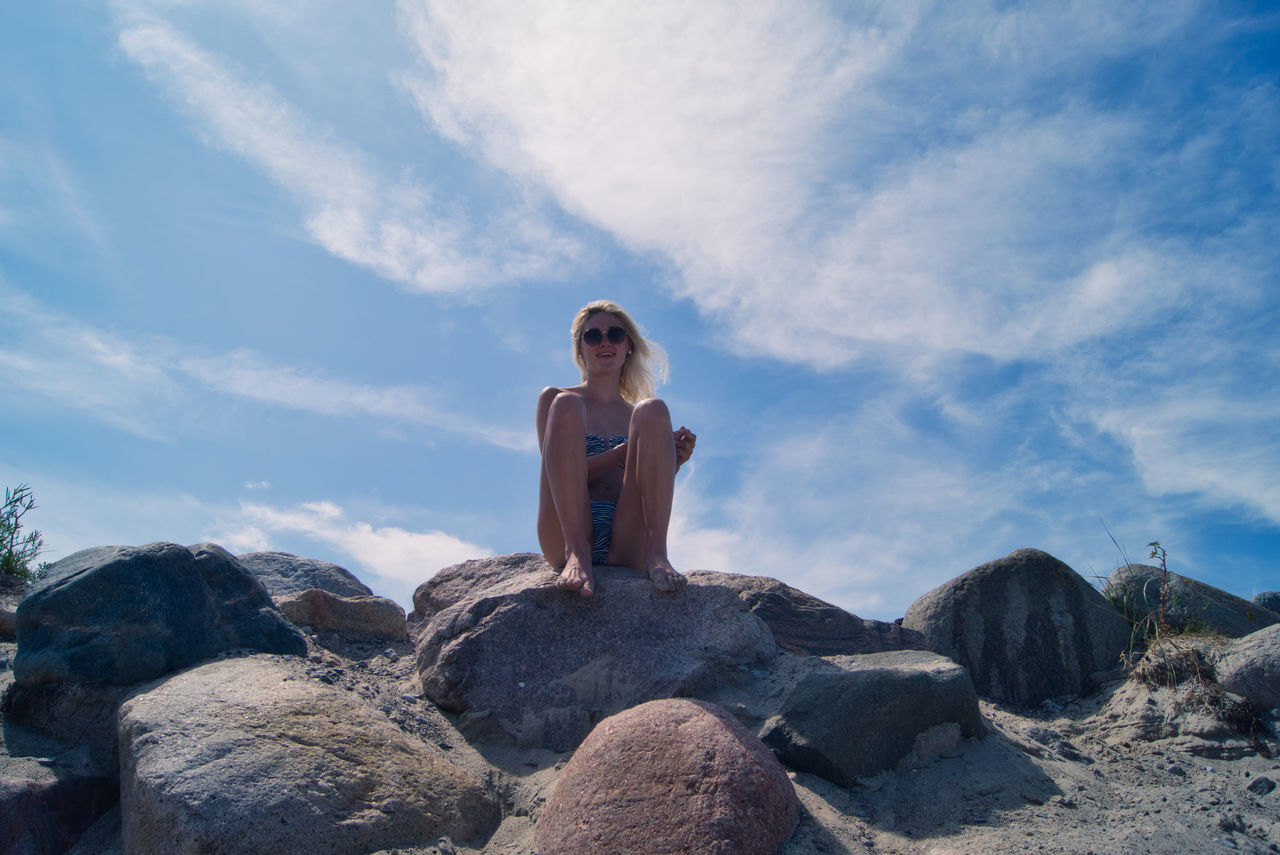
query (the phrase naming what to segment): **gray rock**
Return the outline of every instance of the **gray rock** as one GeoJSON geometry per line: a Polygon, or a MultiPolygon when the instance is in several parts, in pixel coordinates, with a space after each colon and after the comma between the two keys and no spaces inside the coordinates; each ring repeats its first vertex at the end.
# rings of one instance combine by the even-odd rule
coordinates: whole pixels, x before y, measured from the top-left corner
{"type": "Polygon", "coordinates": [[[320,631],[333,631],[354,635],[403,640],[407,638],[406,618],[403,609],[396,603],[388,598],[372,596],[347,597],[339,596],[317,588],[278,597],[275,602],[284,615],[296,625],[304,625],[320,631]]]}
{"type": "Polygon", "coordinates": [[[905,649],[924,649],[924,638],[920,633],[905,629],[899,624],[864,619],[770,577],[754,576],[708,571],[694,571],[688,576],[705,582],[724,585],[737,591],[750,610],[768,625],[779,647],[791,653],[817,655],[860,654],[905,649]]]}
{"type": "Polygon", "coordinates": [[[1269,591],[1254,595],[1251,599],[1252,603],[1262,607],[1274,613],[1280,614],[1280,591],[1269,591]]]}
{"type": "Polygon", "coordinates": [[[1261,798],[1269,794],[1276,789],[1276,783],[1268,777],[1264,776],[1259,776],[1252,781],[1246,788],[1248,791],[1261,798]]]}
{"type": "Polygon", "coordinates": [[[120,715],[122,848],[129,853],[321,853],[360,855],[382,849],[419,845],[445,835],[460,843],[476,841],[492,830],[499,818],[498,807],[475,781],[415,738],[408,736],[355,694],[309,679],[300,660],[259,655],[208,663],[144,688],[122,705],[120,715]]]}
{"type": "Polygon", "coordinates": [[[777,648],[768,629],[729,588],[692,581],[682,592],[659,594],[648,581],[620,568],[597,568],[597,592],[591,599],[554,588],[553,572],[524,573],[475,593],[436,614],[417,634],[417,666],[426,695],[446,710],[462,714],[467,727],[489,723],[524,747],[540,746],[563,752],[574,748],[600,719],[652,699],[692,695],[714,684],[728,672],[741,671],[774,657],[777,648]]]}
{"type": "Polygon", "coordinates": [[[541,855],[579,855],[608,852],[614,855],[663,855],[667,853],[704,853],[708,855],[774,855],[787,840],[799,820],[799,802],[787,774],[761,742],[723,709],[707,703],[678,699],[651,701],[601,721],[568,762],[536,823],[535,842],[541,855]]]}
{"type": "Polygon", "coordinates": [[[908,610],[903,626],[923,633],[928,648],[967,667],[979,696],[1030,706],[1058,696],[1088,694],[1100,687],[1101,675],[1117,667],[1130,638],[1130,625],[1092,586],[1064,563],[1038,549],[1020,549],[1001,559],[977,567],[919,598],[908,610]]]}
{"type": "Polygon", "coordinates": [[[164,542],[138,547],[99,547],[78,552],[53,564],[22,600],[17,611],[18,652],[14,662],[16,685],[23,687],[62,682],[95,682],[126,685],[147,681],[235,648],[306,655],[305,639],[280,614],[257,579],[222,548],[206,543],[189,548],[164,542]]]}
{"type": "MultiPolygon", "coordinates": [[[[1267,626],[1280,623],[1280,616],[1268,609],[1191,578],[1170,571],[1165,596],[1165,620],[1174,630],[1210,632],[1235,638],[1247,635],[1267,626]]],[[[1163,573],[1159,567],[1129,563],[1114,570],[1103,588],[1102,594],[1113,603],[1133,622],[1142,621],[1150,615],[1158,617],[1163,573]]]]}
{"type": "Polygon", "coordinates": [[[114,770],[94,760],[90,752],[53,741],[46,736],[6,722],[0,738],[0,852],[10,855],[41,855],[45,853],[66,851],[95,820],[115,805],[118,790],[114,770]]]}
{"type": "Polygon", "coordinates": [[[840,656],[814,660],[812,671],[801,678],[761,731],[761,738],[785,764],[798,770],[814,773],[844,787],[854,784],[857,779],[935,756],[955,748],[961,738],[982,737],[984,728],[974,688],[965,669],[944,657],[925,651],[904,651],[860,656],[840,656]]]}
{"type": "Polygon", "coordinates": [[[1225,690],[1249,699],[1260,709],[1265,710],[1280,707],[1280,624],[1275,624],[1234,641],[1215,664],[1214,669],[1217,681],[1225,690]]]}
{"type": "Polygon", "coordinates": [[[322,589],[336,595],[348,597],[371,596],[373,592],[351,572],[335,564],[320,560],[299,557],[289,553],[273,551],[244,553],[236,557],[241,564],[255,574],[273,598],[281,597],[314,588],[322,589]]]}
{"type": "Polygon", "coordinates": [[[442,569],[416,589],[413,595],[413,610],[407,618],[412,626],[429,620],[441,611],[488,588],[511,579],[531,574],[544,574],[552,570],[540,554],[529,553],[518,553],[471,560],[442,569]]]}

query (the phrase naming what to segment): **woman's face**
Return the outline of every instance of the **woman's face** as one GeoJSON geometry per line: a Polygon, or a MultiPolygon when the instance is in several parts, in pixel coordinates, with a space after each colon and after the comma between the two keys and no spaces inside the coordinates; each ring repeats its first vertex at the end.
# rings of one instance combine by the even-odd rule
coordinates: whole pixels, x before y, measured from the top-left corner
{"type": "Polygon", "coordinates": [[[605,312],[597,312],[589,316],[580,334],[579,347],[583,361],[589,371],[600,370],[620,370],[631,350],[631,343],[620,320],[613,314],[605,312]]]}

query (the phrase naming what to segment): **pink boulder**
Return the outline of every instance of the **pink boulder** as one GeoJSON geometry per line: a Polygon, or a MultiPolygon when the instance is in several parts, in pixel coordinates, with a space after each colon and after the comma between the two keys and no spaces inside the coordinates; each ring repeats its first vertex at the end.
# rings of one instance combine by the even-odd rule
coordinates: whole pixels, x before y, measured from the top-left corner
{"type": "Polygon", "coordinates": [[[799,818],[799,803],[787,774],[771,752],[726,710],[712,704],[684,699],[662,699],[642,704],[602,720],[582,743],[564,769],[537,822],[534,839],[541,855],[580,855],[587,852],[620,855],[660,855],[664,853],[701,853],[705,855],[775,855],[793,832],[799,818]]]}

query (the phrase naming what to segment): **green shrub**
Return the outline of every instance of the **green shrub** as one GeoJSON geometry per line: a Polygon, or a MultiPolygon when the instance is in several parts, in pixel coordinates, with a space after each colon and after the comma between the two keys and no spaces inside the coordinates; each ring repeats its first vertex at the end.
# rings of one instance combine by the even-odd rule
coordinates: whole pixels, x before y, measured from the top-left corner
{"type": "Polygon", "coordinates": [[[30,567],[45,545],[40,531],[33,530],[21,537],[21,518],[36,507],[31,489],[25,483],[12,490],[6,488],[3,506],[0,510],[0,573],[34,582],[45,568],[45,564],[30,567]]]}

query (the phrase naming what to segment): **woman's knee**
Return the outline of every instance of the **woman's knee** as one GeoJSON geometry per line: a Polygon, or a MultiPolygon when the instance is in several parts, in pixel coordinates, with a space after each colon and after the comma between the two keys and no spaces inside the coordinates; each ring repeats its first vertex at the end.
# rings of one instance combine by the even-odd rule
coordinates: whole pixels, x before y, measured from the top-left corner
{"type": "Polygon", "coordinates": [[[665,402],[659,398],[649,398],[636,403],[632,415],[632,423],[642,429],[648,427],[659,428],[670,430],[671,420],[669,410],[665,402]]]}

